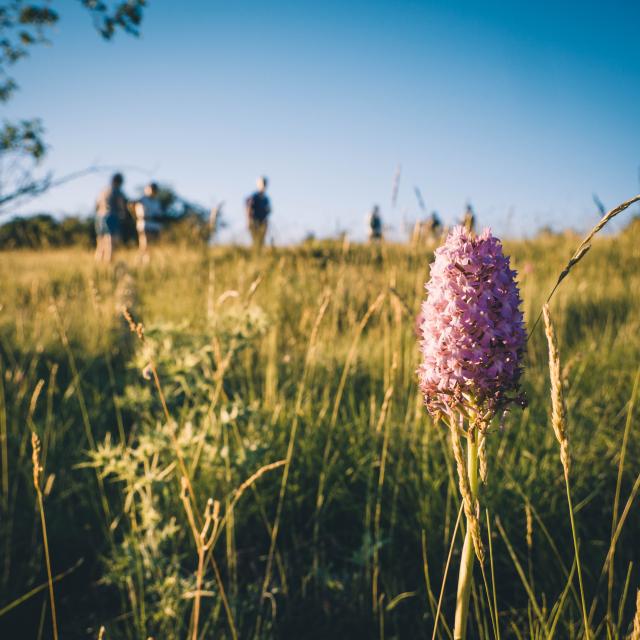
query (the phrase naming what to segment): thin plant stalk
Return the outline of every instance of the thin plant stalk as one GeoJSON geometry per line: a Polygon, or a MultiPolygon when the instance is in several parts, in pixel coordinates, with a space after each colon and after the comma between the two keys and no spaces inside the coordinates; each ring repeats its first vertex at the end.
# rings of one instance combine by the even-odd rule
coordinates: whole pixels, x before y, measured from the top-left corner
{"type": "Polygon", "coordinates": [[[579,556],[579,548],[574,517],[574,510],[571,495],[570,484],[568,470],[565,470],[565,480],[566,490],[573,542],[575,553],[578,578],[582,611],[584,620],[583,620],[585,627],[585,636],[586,640],[589,640],[590,636],[589,625],[586,606],[583,583],[580,559],[579,556]]]}
{"type": "Polygon", "coordinates": [[[38,436],[32,431],[32,451],[33,473],[33,482],[37,497],[38,506],[40,517],[47,574],[52,621],[53,640],[58,640],[58,636],[57,621],[51,564],[46,523],[41,485],[41,481],[43,470],[40,461],[41,444],[38,436]]]}
{"type": "Polygon", "coordinates": [[[7,427],[7,417],[6,400],[4,391],[3,372],[3,362],[0,358],[0,460],[2,468],[2,478],[1,482],[2,488],[2,502],[5,518],[9,510],[9,465],[7,427]]]}
{"type": "Polygon", "coordinates": [[[461,505],[459,509],[451,540],[448,554],[444,570],[443,576],[434,622],[432,640],[436,640],[438,626],[446,582],[447,577],[455,543],[457,533],[460,523],[463,511],[463,506],[461,505]]]}
{"type": "Polygon", "coordinates": [[[326,436],[315,506],[315,518],[312,536],[312,544],[314,551],[313,572],[317,577],[319,570],[320,520],[325,498],[325,487],[329,471],[332,446],[333,431],[336,425],[340,406],[349,373],[353,362],[356,356],[360,338],[370,319],[384,301],[387,292],[383,292],[374,300],[360,321],[354,334],[350,349],[347,355],[336,394],[333,409],[326,436]]]}
{"type": "MultiPolygon", "coordinates": [[[[2,496],[1,506],[3,519],[9,520],[10,501],[9,488],[9,465],[8,442],[8,428],[6,396],[4,389],[4,369],[2,356],[0,359],[0,457],[2,496]]],[[[6,535],[5,539],[4,558],[2,573],[0,576],[0,584],[3,589],[9,580],[11,564],[11,535],[6,535]]]]}
{"type": "Polygon", "coordinates": [[[638,369],[634,382],[631,398],[629,402],[623,435],[618,470],[614,500],[613,511],[611,534],[611,560],[609,565],[608,578],[607,609],[607,614],[610,620],[612,620],[612,603],[614,580],[614,564],[613,560],[615,552],[615,544],[613,540],[617,524],[621,489],[629,434],[633,418],[634,411],[640,380],[640,369],[638,369]]]}
{"type": "MultiPolygon", "coordinates": [[[[618,604],[617,623],[615,629],[615,634],[620,635],[620,630],[627,600],[628,592],[629,594],[630,581],[633,568],[633,562],[629,562],[628,567],[621,598],[618,604]]],[[[637,630],[640,632],[640,629],[637,630]]]]}
{"type": "MultiPolygon", "coordinates": [[[[174,450],[181,473],[181,477],[186,481],[189,494],[197,509],[196,497],[192,485],[184,456],[181,451],[176,434],[172,429],[169,432],[174,450]]],[[[166,421],[169,427],[172,422],[171,417],[162,387],[154,360],[150,358],[148,366],[156,389],[158,394],[166,421]]],[[[123,316],[127,322],[132,333],[135,334],[142,344],[145,344],[144,326],[141,322],[136,323],[128,309],[125,306],[121,311],[123,316]]]]}
{"type": "MultiPolygon", "coordinates": [[[[225,593],[221,575],[214,557],[211,552],[217,538],[217,532],[220,527],[217,519],[211,540],[204,553],[211,563],[217,581],[232,637],[235,640],[237,635],[232,613],[225,593]]],[[[197,502],[184,457],[181,451],[176,434],[173,430],[169,430],[174,450],[182,476],[182,491],[186,490],[189,498],[197,508],[197,502]]],[[[154,360],[151,358],[148,365],[157,391],[159,396],[167,424],[171,424],[171,417],[154,360]]],[[[123,307],[121,311],[131,330],[143,344],[145,343],[144,326],[140,323],[136,323],[127,308],[123,307]]],[[[196,595],[198,601],[193,611],[199,611],[199,599],[202,595],[198,587],[196,595]]],[[[196,510],[196,515],[200,521],[200,515],[196,510]]],[[[211,506],[207,502],[207,509],[211,506]]],[[[200,548],[197,553],[200,554],[200,548]]]]}
{"type": "Polygon", "coordinates": [[[421,533],[421,541],[423,564],[423,572],[428,603],[430,607],[432,615],[435,621],[435,599],[431,585],[429,574],[427,547],[426,531],[423,529],[421,533]]]}
{"type": "Polygon", "coordinates": [[[490,567],[491,575],[492,588],[493,606],[496,626],[495,631],[497,640],[500,640],[500,631],[498,615],[498,611],[494,565],[493,551],[492,540],[491,527],[488,508],[486,509],[487,533],[489,548],[490,567]]]}
{"type": "MultiPolygon", "coordinates": [[[[292,463],[300,414],[304,397],[304,391],[315,353],[316,342],[321,322],[329,305],[332,295],[329,291],[325,291],[311,333],[306,354],[304,367],[298,388],[295,409],[295,416],[291,427],[277,505],[271,537],[265,573],[260,596],[260,603],[268,590],[270,582],[277,540],[286,492],[290,468],[292,463]]],[[[261,612],[256,620],[255,637],[259,637],[262,620],[261,612]]]]}
{"type": "MultiPolygon", "coordinates": [[[[21,596],[20,596],[0,609],[0,617],[1,617],[10,611],[49,587],[49,580],[33,588],[21,596]]],[[[85,561],[81,557],[73,566],[53,577],[52,582],[55,583],[62,580],[65,577],[73,572],[85,561]]]]}
{"type": "MultiPolygon", "coordinates": [[[[96,442],[81,381],[81,377],[73,351],[56,301],[52,299],[51,308],[57,327],[58,333],[68,360],[72,376],[74,388],[76,393],[86,437],[91,450],[96,450],[96,442]]],[[[102,508],[105,518],[106,530],[112,543],[113,543],[113,532],[109,525],[112,521],[110,508],[106,494],[103,477],[96,471],[96,478],[100,494],[100,499],[102,508]]]]}
{"type": "MultiPolygon", "coordinates": [[[[596,584],[599,585],[608,569],[609,564],[612,560],[613,552],[630,511],[636,496],[640,490],[640,474],[638,474],[632,488],[624,508],[621,514],[615,531],[612,537],[611,543],[601,570],[600,575],[596,584]]],[[[589,621],[590,624],[595,613],[598,598],[594,595],[589,612],[589,621]]]]}
{"type": "Polygon", "coordinates": [[[560,456],[564,474],[571,528],[576,562],[585,635],[586,640],[590,638],[589,626],[579,554],[579,549],[570,486],[570,464],[569,441],[567,430],[567,422],[566,407],[563,389],[559,354],[555,332],[547,303],[542,310],[548,346],[550,379],[551,383],[552,413],[552,426],[560,447],[560,456]]]}
{"type": "Polygon", "coordinates": [[[199,626],[203,580],[204,576],[205,559],[209,550],[213,546],[220,521],[219,515],[220,503],[209,498],[204,515],[204,523],[201,529],[198,529],[191,504],[188,480],[183,475],[181,497],[197,550],[198,561],[196,579],[196,589],[194,593],[194,604],[192,618],[192,635],[191,640],[197,640],[199,626]]]}
{"type": "MultiPolygon", "coordinates": [[[[463,640],[466,636],[470,596],[473,572],[474,556],[474,548],[471,531],[472,525],[467,518],[467,523],[461,559],[457,591],[454,633],[454,640],[463,640]]],[[[472,500],[476,500],[478,492],[478,450],[475,430],[471,430],[468,437],[467,456],[467,470],[472,500]]]]}
{"type": "MultiPolygon", "coordinates": [[[[545,304],[548,304],[563,280],[567,277],[574,266],[583,259],[592,246],[591,242],[596,234],[613,218],[636,202],[640,201],[640,194],[639,194],[618,205],[604,215],[583,240],[560,274],[554,286],[546,299],[545,304]]],[[[533,334],[538,325],[543,313],[542,309],[536,319],[529,334],[529,338],[533,334]]]]}
{"type": "MultiPolygon", "coordinates": [[[[546,621],[539,604],[538,604],[534,593],[528,581],[525,573],[517,557],[514,549],[499,518],[496,516],[495,523],[502,538],[507,548],[507,550],[529,599],[531,605],[546,639],[551,638],[546,621]]],[[[513,629],[513,621],[511,624],[513,629]]]]}
{"type": "Polygon", "coordinates": [[[377,434],[384,425],[383,443],[380,458],[380,467],[377,490],[377,495],[374,513],[374,540],[373,563],[372,590],[372,601],[374,614],[376,612],[379,601],[379,593],[378,595],[380,573],[379,550],[381,534],[382,496],[385,477],[387,456],[389,445],[390,433],[390,429],[386,418],[394,390],[394,384],[393,382],[397,368],[397,352],[393,357],[393,362],[391,366],[390,379],[389,385],[385,393],[376,430],[377,434]]]}
{"type": "Polygon", "coordinates": [[[637,592],[636,601],[636,610],[633,623],[633,630],[631,635],[630,640],[640,640],[640,588],[637,592]]]}

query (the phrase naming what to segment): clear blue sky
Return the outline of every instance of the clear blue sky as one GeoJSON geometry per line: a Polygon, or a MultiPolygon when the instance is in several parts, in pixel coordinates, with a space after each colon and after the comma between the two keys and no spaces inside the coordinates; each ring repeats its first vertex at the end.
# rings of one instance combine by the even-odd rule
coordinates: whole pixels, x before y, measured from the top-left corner
{"type": "MultiPolygon", "coordinates": [[[[299,238],[312,229],[319,235],[333,233],[338,226],[361,238],[367,209],[379,202],[385,222],[399,235],[403,222],[419,215],[413,188],[419,186],[429,209],[437,209],[448,224],[458,219],[467,198],[474,204],[481,224],[489,224],[499,233],[529,233],[544,224],[585,228],[598,217],[590,196],[595,191],[608,207],[638,192],[640,156],[640,3],[633,1],[439,2],[278,2],[183,0],[149,0],[139,40],[119,33],[113,42],[103,42],[91,27],[91,19],[76,0],[61,0],[56,4],[62,19],[52,36],[53,46],[33,50],[31,57],[14,67],[21,90],[3,110],[8,117],[43,117],[51,149],[44,167],[61,174],[95,163],[138,166],[150,170],[154,179],[172,184],[181,194],[208,205],[226,200],[227,236],[241,238],[244,230],[243,200],[262,172],[270,177],[275,237],[280,242],[299,238]],[[398,206],[390,210],[392,177],[398,163],[403,164],[398,206]]],[[[53,191],[21,210],[87,214],[106,176],[93,176],[53,191]]],[[[136,196],[147,175],[126,170],[127,193],[136,196]]]]}

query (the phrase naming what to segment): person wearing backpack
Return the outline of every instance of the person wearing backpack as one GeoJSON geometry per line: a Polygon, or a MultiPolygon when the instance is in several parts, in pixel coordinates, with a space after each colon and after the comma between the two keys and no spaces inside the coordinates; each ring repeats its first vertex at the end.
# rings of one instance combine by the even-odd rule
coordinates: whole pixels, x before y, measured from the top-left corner
{"type": "Polygon", "coordinates": [[[144,188],[144,196],[133,205],[136,221],[136,229],[138,237],[139,247],[139,259],[144,263],[149,262],[148,245],[148,239],[149,235],[156,235],[160,228],[158,219],[162,214],[162,208],[158,196],[158,186],[156,182],[152,182],[144,188]]]}
{"type": "Polygon", "coordinates": [[[111,263],[113,250],[121,234],[121,226],[127,215],[127,199],[122,190],[124,179],[121,173],[117,173],[112,176],[110,185],[101,192],[96,203],[96,216],[95,220],[96,238],[96,247],[95,258],[97,262],[111,263]]]}
{"type": "Polygon", "coordinates": [[[467,203],[465,211],[462,222],[462,226],[470,233],[475,233],[475,229],[476,221],[475,214],[471,204],[467,203]]]}
{"type": "Polygon", "coordinates": [[[368,238],[370,242],[378,242],[382,240],[383,236],[383,225],[379,205],[374,205],[367,218],[368,234],[368,238]]]}
{"type": "Polygon", "coordinates": [[[263,247],[268,227],[268,218],[271,212],[271,205],[269,199],[266,194],[266,190],[268,182],[266,177],[260,177],[257,182],[258,190],[246,199],[246,207],[249,230],[251,235],[254,248],[259,251],[263,247]]]}

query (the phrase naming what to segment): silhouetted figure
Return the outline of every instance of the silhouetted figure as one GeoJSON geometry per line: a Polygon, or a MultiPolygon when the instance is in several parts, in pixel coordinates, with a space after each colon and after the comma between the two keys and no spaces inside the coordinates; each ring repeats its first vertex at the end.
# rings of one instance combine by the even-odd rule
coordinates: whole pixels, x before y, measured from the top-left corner
{"type": "Polygon", "coordinates": [[[266,177],[260,177],[257,182],[258,190],[246,199],[246,207],[249,231],[250,231],[254,248],[258,251],[262,249],[268,228],[268,218],[271,212],[271,205],[266,193],[268,181],[266,177]]]}
{"type": "Polygon", "coordinates": [[[476,221],[474,212],[471,204],[467,204],[463,218],[462,224],[468,232],[473,233],[475,232],[475,227],[476,221]]]}
{"type": "Polygon", "coordinates": [[[95,258],[99,262],[111,262],[113,250],[120,236],[121,225],[127,215],[127,200],[122,191],[124,179],[121,173],[117,173],[112,176],[110,186],[101,192],[96,203],[96,219],[95,224],[97,240],[95,258]]]}
{"type": "Polygon", "coordinates": [[[220,226],[222,226],[222,220],[224,200],[217,205],[211,208],[210,211],[208,225],[208,243],[209,245],[213,244],[216,235],[220,226]]]}
{"type": "Polygon", "coordinates": [[[368,217],[368,235],[369,241],[377,241],[381,240],[383,236],[382,219],[380,213],[379,205],[375,205],[372,209],[368,217]]]}
{"type": "Polygon", "coordinates": [[[443,228],[441,220],[437,212],[433,211],[427,218],[416,222],[412,234],[411,241],[414,246],[430,245],[436,242],[442,234],[443,228]]]}
{"type": "Polygon", "coordinates": [[[426,221],[428,233],[430,238],[434,239],[438,239],[442,233],[442,223],[440,218],[437,212],[433,211],[431,215],[427,221],[426,221]]]}
{"type": "Polygon", "coordinates": [[[158,186],[154,181],[145,187],[143,197],[135,203],[134,208],[140,255],[141,260],[148,261],[148,236],[158,232],[160,227],[158,219],[162,213],[162,208],[158,198],[158,186]]]}

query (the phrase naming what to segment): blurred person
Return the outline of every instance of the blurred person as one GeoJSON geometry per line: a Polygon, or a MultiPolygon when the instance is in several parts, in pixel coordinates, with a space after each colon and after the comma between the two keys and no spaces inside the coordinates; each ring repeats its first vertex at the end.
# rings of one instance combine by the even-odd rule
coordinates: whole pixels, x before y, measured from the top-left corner
{"type": "Polygon", "coordinates": [[[136,221],[136,229],[138,237],[140,259],[147,262],[149,258],[147,252],[148,244],[148,235],[152,233],[157,233],[159,229],[159,225],[157,221],[162,212],[162,208],[158,196],[158,187],[157,183],[153,182],[145,187],[143,197],[134,204],[134,210],[136,221]]]}
{"type": "Polygon", "coordinates": [[[96,203],[96,219],[95,223],[96,233],[96,248],[95,257],[96,261],[109,263],[112,258],[112,254],[120,236],[121,223],[127,215],[127,200],[122,190],[124,179],[121,173],[117,173],[112,176],[110,185],[101,192],[96,203]]]}
{"type": "Polygon", "coordinates": [[[382,240],[383,234],[382,217],[381,219],[380,210],[378,205],[374,205],[367,219],[368,229],[368,238],[370,242],[382,240]]]}
{"type": "Polygon", "coordinates": [[[268,219],[271,212],[271,205],[266,193],[268,182],[267,177],[260,177],[257,181],[257,191],[247,198],[245,202],[249,229],[252,239],[254,249],[260,251],[264,244],[266,235],[268,228],[268,219]]]}
{"type": "Polygon", "coordinates": [[[472,207],[469,202],[466,206],[465,212],[463,217],[462,224],[469,233],[475,233],[475,225],[476,223],[475,214],[472,207]]]}
{"type": "Polygon", "coordinates": [[[437,243],[440,238],[443,234],[443,227],[441,219],[439,215],[435,210],[429,216],[421,220],[416,221],[411,238],[411,243],[415,246],[421,246],[425,245],[430,246],[437,243]]]}
{"type": "Polygon", "coordinates": [[[429,237],[433,240],[437,240],[441,236],[442,232],[442,224],[441,220],[437,211],[433,211],[430,216],[426,223],[428,231],[429,237]]]}
{"type": "Polygon", "coordinates": [[[217,205],[211,208],[210,211],[208,225],[208,244],[213,246],[216,235],[221,227],[224,226],[222,219],[223,216],[224,200],[217,205]]]}

